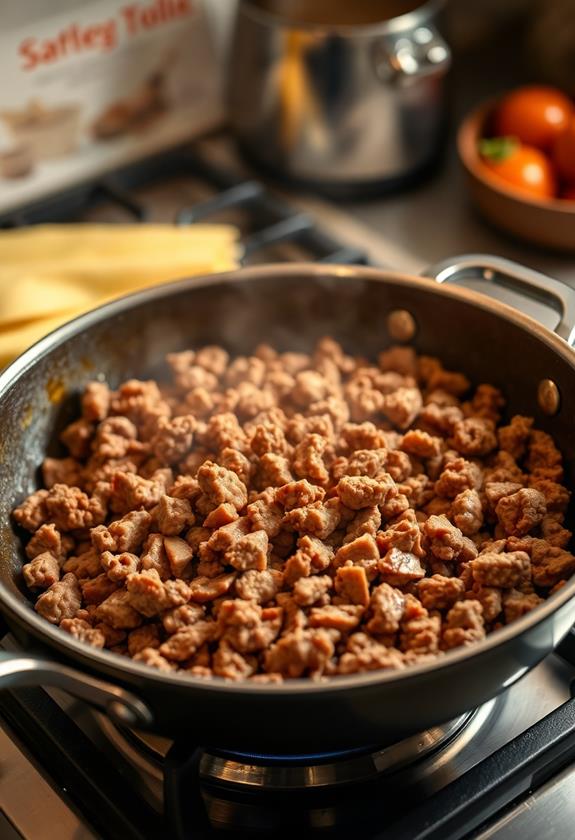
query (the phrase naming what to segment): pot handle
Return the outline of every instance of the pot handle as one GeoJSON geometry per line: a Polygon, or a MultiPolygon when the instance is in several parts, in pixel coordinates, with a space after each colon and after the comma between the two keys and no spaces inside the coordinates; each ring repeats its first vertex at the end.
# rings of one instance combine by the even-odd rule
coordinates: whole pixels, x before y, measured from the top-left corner
{"type": "Polygon", "coordinates": [[[145,703],[129,691],[56,662],[25,653],[10,653],[1,649],[0,654],[0,690],[9,690],[25,687],[44,685],[52,686],[64,690],[73,696],[87,702],[105,712],[114,722],[126,726],[149,726],[153,720],[152,712],[145,703]]]}
{"type": "Polygon", "coordinates": [[[383,37],[373,43],[373,61],[376,75],[384,83],[401,83],[447,72],[451,64],[451,51],[448,45],[435,27],[425,24],[413,30],[383,37]]]}
{"type": "Polygon", "coordinates": [[[424,271],[424,276],[429,277],[440,283],[453,282],[466,278],[485,281],[486,285],[504,286],[524,294],[528,297],[553,308],[561,318],[554,331],[572,347],[575,342],[575,291],[565,284],[548,276],[507,259],[490,255],[473,254],[454,257],[435,264],[424,271]]]}

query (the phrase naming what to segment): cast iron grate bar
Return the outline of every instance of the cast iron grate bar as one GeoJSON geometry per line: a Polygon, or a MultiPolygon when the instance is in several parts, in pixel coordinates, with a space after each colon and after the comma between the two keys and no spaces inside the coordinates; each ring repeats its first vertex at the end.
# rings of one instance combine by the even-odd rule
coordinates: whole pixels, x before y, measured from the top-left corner
{"type": "Polygon", "coordinates": [[[101,200],[113,202],[125,210],[134,217],[137,221],[142,223],[146,221],[148,216],[148,210],[142,203],[138,201],[126,190],[111,181],[103,181],[95,186],[96,200],[98,200],[98,193],[101,197],[101,200]]]}
{"type": "Polygon", "coordinates": [[[204,201],[196,203],[191,207],[185,207],[178,212],[176,218],[176,224],[184,225],[196,222],[212,214],[231,207],[243,205],[261,196],[263,192],[263,186],[254,181],[245,181],[218,193],[214,196],[204,201]]]}
{"type": "Polygon", "coordinates": [[[302,233],[310,230],[313,224],[312,220],[304,214],[297,214],[291,216],[265,228],[245,238],[242,243],[243,247],[244,257],[249,256],[255,251],[268,246],[282,241],[291,240],[297,240],[302,233]]]}
{"type": "Polygon", "coordinates": [[[108,758],[100,752],[64,711],[41,689],[19,689],[17,695],[10,692],[0,692],[0,713],[11,731],[39,765],[48,770],[50,779],[65,792],[76,808],[106,840],[155,840],[165,836],[161,819],[144,800],[136,795],[108,758]]]}
{"type": "Polygon", "coordinates": [[[358,249],[351,247],[344,247],[326,256],[319,259],[318,262],[325,263],[331,263],[352,265],[355,264],[364,265],[368,263],[365,253],[358,249]]]}
{"type": "Polygon", "coordinates": [[[413,806],[408,816],[393,824],[390,835],[384,832],[378,836],[383,840],[391,837],[395,840],[462,840],[521,797],[542,785],[571,762],[575,756],[575,698],[572,698],[430,798],[413,806]]]}

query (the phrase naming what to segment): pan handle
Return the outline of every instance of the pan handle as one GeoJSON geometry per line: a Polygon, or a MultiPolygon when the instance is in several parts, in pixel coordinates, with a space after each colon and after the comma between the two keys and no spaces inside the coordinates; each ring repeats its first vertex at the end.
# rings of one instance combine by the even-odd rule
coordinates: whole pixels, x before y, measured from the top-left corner
{"type": "Polygon", "coordinates": [[[0,690],[8,690],[31,686],[46,685],[62,689],[77,698],[84,700],[105,712],[114,722],[126,726],[149,726],[153,720],[152,712],[145,703],[129,691],[56,662],[32,655],[19,653],[14,654],[1,650],[0,655],[0,690]]]}
{"type": "Polygon", "coordinates": [[[563,283],[534,270],[507,259],[485,254],[472,254],[453,257],[429,267],[423,274],[434,279],[439,283],[456,282],[464,278],[471,278],[485,281],[486,285],[491,284],[507,287],[523,293],[528,297],[551,307],[559,314],[560,320],[554,331],[572,347],[575,342],[575,291],[563,283]]]}

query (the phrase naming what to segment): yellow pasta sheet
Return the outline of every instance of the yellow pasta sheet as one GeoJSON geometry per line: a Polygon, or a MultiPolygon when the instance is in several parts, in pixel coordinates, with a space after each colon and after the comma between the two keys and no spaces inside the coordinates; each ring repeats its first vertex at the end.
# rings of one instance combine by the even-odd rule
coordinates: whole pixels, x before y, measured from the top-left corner
{"type": "Polygon", "coordinates": [[[0,232],[0,365],[4,364],[58,325],[109,300],[139,289],[184,277],[237,268],[239,250],[237,229],[227,225],[197,225],[182,227],[167,225],[78,225],[46,225],[0,232]]]}

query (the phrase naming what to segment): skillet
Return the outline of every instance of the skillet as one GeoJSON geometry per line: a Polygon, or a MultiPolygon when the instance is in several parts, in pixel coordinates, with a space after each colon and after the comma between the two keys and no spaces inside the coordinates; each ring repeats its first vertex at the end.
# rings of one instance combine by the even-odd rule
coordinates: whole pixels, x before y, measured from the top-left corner
{"type": "MultiPolygon", "coordinates": [[[[501,259],[480,256],[458,259],[459,269],[488,271],[505,283],[552,304],[562,316],[555,334],[528,317],[489,297],[442,282],[371,268],[299,263],[252,267],[225,274],[185,280],[138,292],[79,317],[38,342],[0,375],[0,611],[25,653],[0,652],[0,690],[40,684],[60,687],[106,711],[116,722],[142,727],[170,737],[190,735],[211,747],[291,753],[341,749],[367,744],[383,746],[450,719],[481,704],[515,682],[557,645],[575,620],[575,577],[538,608],[472,646],[448,652],[441,660],[396,672],[381,671],[337,677],[322,682],[300,679],[262,686],[162,673],[119,655],[88,647],[40,618],[34,611],[21,577],[22,541],[10,518],[11,509],[36,487],[38,467],[45,455],[62,454],[56,441],[60,430],[78,414],[78,395],[88,379],[103,378],[113,387],[130,376],[163,376],[159,361],[166,352],[209,343],[220,343],[233,353],[247,353],[263,340],[282,350],[309,350],[316,339],[327,334],[342,342],[346,350],[371,356],[397,339],[397,330],[421,352],[440,357],[448,368],[464,371],[474,383],[489,382],[503,389],[510,413],[534,415],[537,426],[551,432],[564,456],[567,483],[575,487],[575,355],[569,345],[575,317],[575,293],[560,283],[501,259]],[[560,408],[537,399],[541,380],[553,380],[561,397],[560,408]]],[[[439,281],[448,281],[454,267],[448,262],[436,268],[439,281]]]]}

